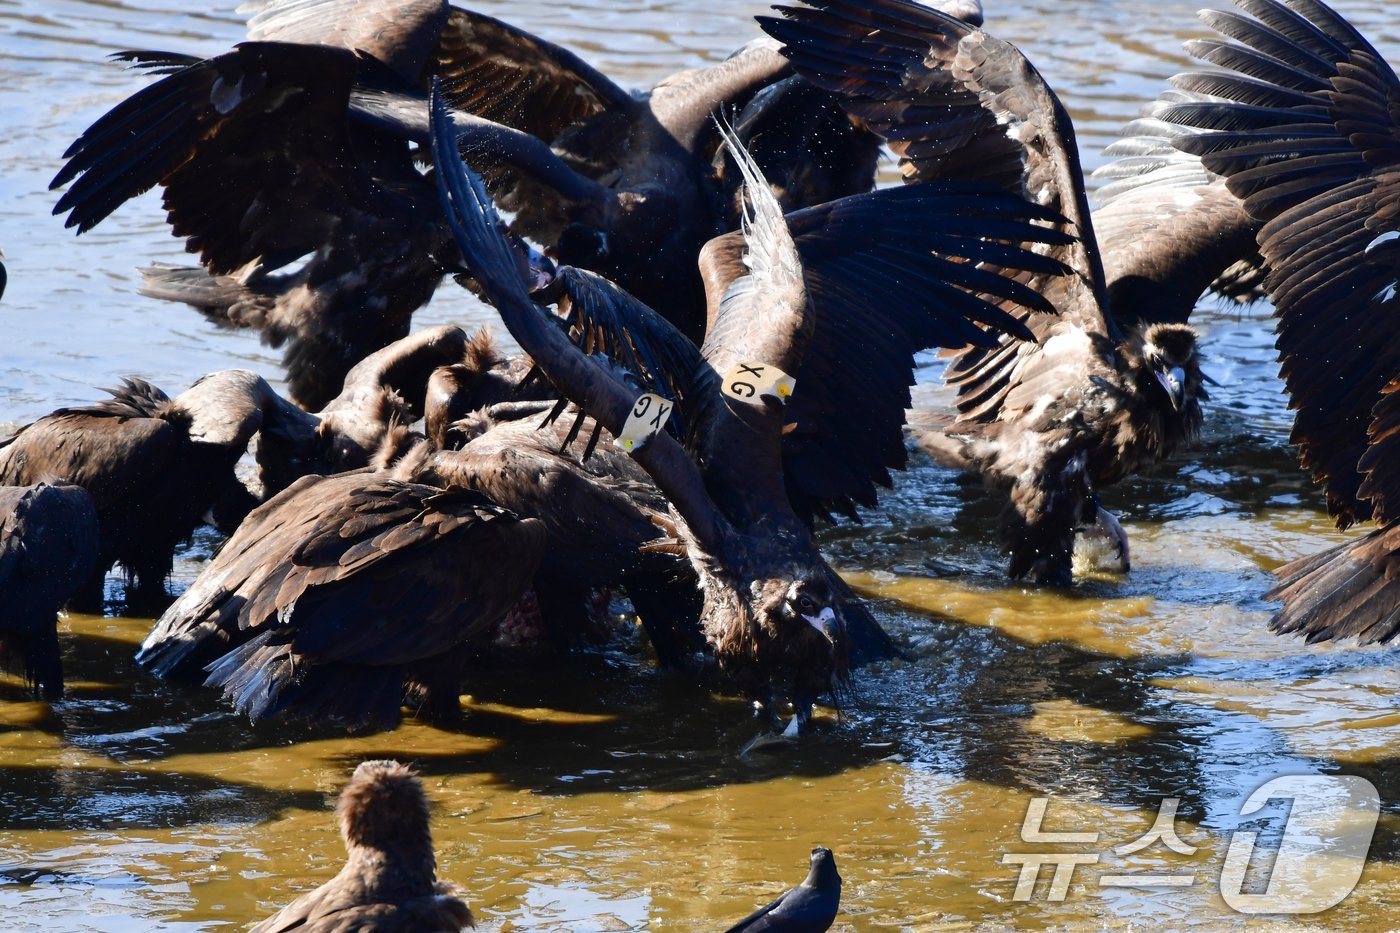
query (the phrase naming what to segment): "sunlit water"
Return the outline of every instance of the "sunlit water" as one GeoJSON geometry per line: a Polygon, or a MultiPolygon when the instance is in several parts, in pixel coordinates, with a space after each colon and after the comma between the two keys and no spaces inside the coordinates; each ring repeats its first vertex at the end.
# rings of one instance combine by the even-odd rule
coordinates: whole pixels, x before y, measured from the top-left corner
{"type": "MultiPolygon", "coordinates": [[[[1000,500],[965,481],[920,462],[862,523],[827,534],[828,550],[910,651],[911,659],[862,672],[858,699],[810,740],[777,754],[737,754],[757,732],[742,706],[655,675],[633,637],[578,657],[505,660],[473,678],[461,732],[409,723],[391,734],[350,738],[278,724],[250,728],[203,691],[164,685],[140,675],[130,658],[149,620],[73,617],[62,627],[70,695],[53,706],[28,701],[15,680],[0,683],[0,928],[129,931],[239,928],[334,874],[342,856],[328,801],[358,760],[386,755],[418,763],[433,800],[441,874],[462,884],[486,924],[512,929],[719,930],[801,878],[811,844],[834,848],[845,883],[840,930],[1243,928],[1217,891],[1222,858],[1245,795],[1283,773],[1340,772],[1369,777],[1387,805],[1360,888],[1337,908],[1314,917],[1263,919],[1281,928],[1392,929],[1395,915],[1400,667],[1390,650],[1307,646],[1266,634],[1269,570],[1338,539],[1285,445],[1288,417],[1275,375],[1266,310],[1240,315],[1207,306],[1198,317],[1215,379],[1204,449],[1105,495],[1132,535],[1135,569],[1126,579],[1089,579],[1069,595],[1006,586],[993,540],[1000,500]],[[1077,872],[1063,902],[1013,900],[1018,871],[1002,855],[1043,849],[1103,854],[1077,872]],[[1181,799],[1177,829],[1195,853],[1112,851],[1144,834],[1164,797],[1181,799]],[[1036,846],[1019,838],[1031,799],[1050,798],[1047,829],[1101,833],[1096,844],[1036,846]],[[1191,874],[1190,886],[1163,890],[1105,887],[1107,875],[1191,874]]],[[[176,391],[204,372],[239,365],[278,377],[277,356],[247,334],[216,330],[188,309],[136,297],[138,266],[184,258],[152,193],[76,241],[49,213],[56,196],[45,189],[69,140],[143,81],[103,58],[126,47],[216,53],[241,39],[241,21],[227,6],[190,14],[186,3],[0,0],[0,85],[7,121],[0,139],[0,236],[11,278],[0,312],[0,422],[28,420],[135,372],[176,391]]],[[[1026,47],[1078,120],[1086,166],[1169,74],[1187,65],[1179,41],[1203,31],[1179,0],[988,2],[994,30],[1026,47]]],[[[756,34],[748,19],[762,3],[572,2],[549,5],[482,3],[483,9],[567,43],[629,86],[723,55],[756,34]]],[[[1395,51],[1400,28],[1385,2],[1342,2],[1338,6],[1387,51],[1395,51]]],[[[489,313],[445,287],[418,322],[484,322],[489,313]]],[[[175,584],[185,586],[218,542],[206,533],[182,557],[175,584]]]]}

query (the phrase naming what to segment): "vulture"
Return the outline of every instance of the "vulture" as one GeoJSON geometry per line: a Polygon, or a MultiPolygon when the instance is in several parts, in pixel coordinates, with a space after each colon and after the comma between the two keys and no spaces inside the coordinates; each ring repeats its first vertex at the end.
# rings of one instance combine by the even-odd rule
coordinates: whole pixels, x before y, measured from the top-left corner
{"type": "Polygon", "coordinates": [[[79,486],[41,483],[30,486],[0,486],[0,590],[5,596],[5,609],[0,618],[0,664],[16,660],[35,694],[49,701],[59,697],[63,689],[63,673],[56,631],[56,614],[92,576],[98,562],[98,518],[91,496],[79,486]]]}
{"type": "Polygon", "coordinates": [[[554,403],[504,404],[483,409],[450,427],[447,440],[458,447],[436,452],[420,475],[426,481],[474,488],[520,516],[537,520],[545,530],[544,555],[533,584],[542,626],[555,644],[566,644],[591,627],[589,595],[598,588],[621,587],[634,605],[663,668],[680,668],[703,647],[695,622],[699,612],[694,574],[688,563],[674,554],[648,550],[664,536],[659,526],[667,525],[667,503],[646,472],[615,445],[590,443],[595,428],[588,418],[569,427],[559,418],[541,426],[539,419],[554,403]]]}
{"type": "MultiPolygon", "coordinates": [[[[414,160],[427,137],[426,83],[437,77],[457,115],[459,144],[481,168],[502,205],[516,212],[512,225],[563,262],[599,271],[665,309],[694,341],[704,333],[704,296],[694,261],[703,242],[737,223],[733,180],[720,177],[711,161],[719,145],[710,114],[742,109],[744,133],[775,163],[786,207],[803,206],[872,187],[880,141],[844,115],[828,96],[792,88],[755,103],[754,94],[790,75],[787,63],[766,40],[751,44],[721,63],[667,77],[647,93],[630,94],[566,49],[488,16],[429,0],[269,0],[255,4],[247,42],[207,61],[161,52],[126,52],[116,56],[162,76],[99,119],[73,143],[51,187],[70,185],[55,207],[81,234],[140,192],[160,184],[172,231],[200,256],[203,268],[156,266],[146,273],[145,293],[194,305],[222,324],[256,328],[273,346],[285,345],[291,397],[313,411],[336,395],[347,370],[367,354],[407,334],[411,314],[429,299],[454,257],[431,184],[414,160]]],[[[535,255],[536,276],[547,282],[549,262],[535,255]]]]}
{"type": "Polygon", "coordinates": [[[148,381],[133,377],[109,392],[112,398],[89,406],[62,408],[26,426],[0,442],[0,485],[28,485],[59,480],[85,488],[96,507],[99,527],[99,558],[80,590],[74,607],[87,611],[101,611],[104,572],[115,563],[121,564],[134,586],[133,598],[141,605],[163,604],[174,548],[210,515],[222,530],[234,527],[257,502],[233,469],[256,433],[266,456],[280,462],[309,437],[314,419],[276,394],[262,377],[245,370],[227,370],[204,376],[174,399],[148,381]]]}
{"type": "Polygon", "coordinates": [[[839,908],[842,882],[832,851],[823,847],[814,847],[810,854],[810,870],[804,881],[728,929],[725,933],[823,933],[831,927],[839,908]]]}
{"type": "Polygon", "coordinates": [[[849,679],[851,632],[863,629],[872,642],[886,636],[822,557],[799,510],[830,509],[864,495],[885,472],[891,445],[903,452],[901,431],[915,351],[928,346],[994,342],[980,326],[1029,335],[1014,318],[971,293],[992,293],[1048,308],[1033,292],[976,263],[1052,274],[1060,263],[1019,247],[1020,242],[1064,241],[1066,235],[1039,225],[1054,213],[988,187],[924,185],[858,195],[784,216],[776,199],[737,140],[729,143],[746,182],[750,211],[741,230],[711,240],[700,253],[710,318],[705,341],[698,349],[661,317],[615,284],[590,273],[579,274],[570,308],[577,345],[552,313],[534,303],[481,180],[461,160],[444,100],[437,95],[433,112],[436,179],[467,270],[497,308],[507,328],[557,390],[593,418],[646,470],[670,506],[672,540],[665,547],[688,558],[700,583],[700,631],[741,692],[771,716],[780,697],[790,697],[796,714],[787,728],[802,731],[818,696],[838,694],[849,679]]]}
{"type": "Polygon", "coordinates": [[[946,428],[925,438],[935,456],[1011,490],[1001,529],[1013,577],[1059,586],[1071,585],[1075,529],[1095,523],[1113,529],[1126,564],[1127,545],[1120,528],[1098,505],[1098,490],[1189,444],[1198,433],[1204,394],[1194,331],[1140,304],[1121,309],[1112,302],[1090,214],[1071,119],[1044,80],[1014,46],[939,11],[905,0],[876,0],[858,6],[834,0],[811,0],[803,6],[778,6],[781,16],[759,18],[804,79],[841,96],[849,113],[890,143],[907,182],[925,185],[935,180],[972,180],[999,185],[1064,216],[1052,229],[1069,235],[1038,249],[1071,270],[1064,276],[1022,271],[1016,280],[1043,298],[1040,308],[1001,298],[999,306],[1027,329],[1034,340],[1006,330],[998,341],[972,343],[955,354],[944,377],[957,388],[957,415],[946,428]]]}
{"type": "Polygon", "coordinates": [[[1369,519],[1377,526],[1368,534],[1280,568],[1280,583],[1265,596],[1283,604],[1271,621],[1277,632],[1302,634],[1310,641],[1356,636],[1361,642],[1389,642],[1400,629],[1400,339],[1395,305],[1400,285],[1400,79],[1374,48],[1342,17],[1317,0],[1250,0],[1236,4],[1250,15],[1206,10],[1199,15],[1224,38],[1188,42],[1188,51],[1222,70],[1181,74],[1172,83],[1210,99],[1180,104],[1165,111],[1164,119],[1183,126],[1174,143],[1221,175],[1261,225],[1256,238],[1268,271],[1265,285],[1276,310],[1278,359],[1295,418],[1291,439],[1303,465],[1325,489],[1328,507],[1340,529],[1369,519]]]}
{"type": "Polygon", "coordinates": [[[542,397],[545,387],[541,380],[526,381],[531,368],[527,359],[502,357],[486,327],[470,338],[456,325],[442,325],[411,334],[367,356],[348,371],[341,392],[318,412],[304,417],[300,431],[260,438],[258,450],[264,498],[272,496],[304,475],[333,473],[366,467],[380,455],[392,460],[406,452],[418,437],[401,429],[424,419],[424,429],[430,436],[477,408],[542,397]]]}
{"type": "Polygon", "coordinates": [[[451,933],[475,927],[472,913],[460,896],[463,892],[457,884],[437,880],[435,856],[431,839],[429,803],[414,769],[392,760],[373,760],[360,763],[337,799],[336,812],[348,860],[334,879],[301,896],[270,918],[253,927],[251,933],[329,933],[354,930],[360,933],[451,933]]]}
{"type": "Polygon", "coordinates": [[[538,521],[519,518],[475,490],[416,481],[425,450],[418,447],[392,468],[304,477],[253,511],[184,593],[162,615],[137,652],[137,662],[160,678],[201,678],[255,722],[275,715],[340,724],[348,729],[394,727],[405,701],[436,722],[456,719],[462,672],[476,636],[494,629],[525,592],[538,566],[545,539],[538,521]]]}

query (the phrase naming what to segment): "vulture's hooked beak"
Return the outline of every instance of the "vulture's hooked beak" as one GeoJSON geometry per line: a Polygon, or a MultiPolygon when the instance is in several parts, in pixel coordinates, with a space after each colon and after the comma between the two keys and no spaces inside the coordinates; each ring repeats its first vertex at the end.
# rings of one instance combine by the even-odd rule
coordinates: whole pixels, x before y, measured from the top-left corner
{"type": "Polygon", "coordinates": [[[1174,410],[1180,411],[1184,403],[1185,397],[1185,376],[1184,369],[1180,367],[1174,367],[1165,372],[1159,370],[1155,371],[1156,377],[1168,395],[1174,410]]]}
{"type": "Polygon", "coordinates": [[[825,607],[816,616],[803,614],[802,618],[810,624],[834,646],[838,642],[839,628],[834,611],[831,607],[825,607]]]}

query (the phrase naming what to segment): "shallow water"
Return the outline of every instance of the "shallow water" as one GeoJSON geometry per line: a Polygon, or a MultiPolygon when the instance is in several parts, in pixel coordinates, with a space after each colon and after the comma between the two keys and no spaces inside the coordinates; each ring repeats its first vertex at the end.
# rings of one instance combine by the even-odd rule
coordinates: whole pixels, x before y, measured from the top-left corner
{"type": "MultiPolygon", "coordinates": [[[[576,657],[498,663],[473,678],[463,730],[447,732],[410,722],[388,735],[348,737],[279,724],[250,728],[205,693],[143,678],[130,659],[150,620],[72,616],[62,627],[70,695],[53,706],[28,701],[16,680],[0,680],[0,910],[4,929],[137,931],[239,928],[334,874],[341,855],[329,799],[359,759],[389,755],[418,763],[433,801],[441,874],[464,885],[480,918],[504,928],[718,930],[802,877],[811,844],[833,847],[845,881],[841,929],[1242,929],[1247,921],[1223,903],[1217,881],[1243,797],[1277,774],[1362,774],[1387,804],[1360,887],[1338,907],[1317,916],[1264,918],[1281,929],[1395,928],[1400,661],[1389,650],[1307,646],[1268,635],[1263,594],[1275,566],[1338,539],[1290,455],[1266,309],[1242,315],[1206,305],[1200,317],[1214,392],[1203,449],[1104,495],[1132,535],[1135,568],[1127,578],[1090,578],[1070,595],[1006,586],[992,538],[1000,500],[923,462],[860,525],[828,533],[827,548],[913,657],[864,672],[847,716],[796,748],[739,756],[757,730],[740,704],[655,675],[633,637],[576,657]],[[1002,854],[1039,851],[1019,837],[1032,799],[1049,797],[1047,829],[1101,832],[1099,843],[1038,847],[1103,855],[1078,871],[1064,901],[1014,901],[1018,870],[1002,854]],[[1195,853],[1111,851],[1145,833],[1163,798],[1180,798],[1177,829],[1195,853]],[[1190,887],[1159,889],[1106,887],[1110,875],[1192,873],[1190,887]]],[[[189,310],[136,297],[137,266],[184,258],[152,193],[76,241],[49,212],[56,197],[45,189],[69,140],[142,81],[102,58],[125,47],[218,53],[242,37],[233,12],[179,13],[175,1],[0,0],[0,86],[9,119],[0,144],[0,237],[11,279],[0,312],[0,422],[28,420],[134,372],[177,390],[204,372],[239,364],[277,377],[277,355],[246,334],[215,330],[189,310]]],[[[987,2],[996,32],[1025,46],[1075,115],[1088,167],[1124,121],[1186,62],[1179,40],[1199,34],[1193,0],[987,2]]],[[[746,19],[764,3],[570,0],[545,7],[482,2],[480,8],[567,43],[630,86],[723,55],[755,34],[746,19]]],[[[1394,60],[1400,27],[1383,2],[1337,3],[1394,60]]],[[[487,321],[486,311],[445,287],[418,323],[487,321]]],[[[181,559],[176,584],[186,585],[217,541],[201,534],[181,559]]]]}

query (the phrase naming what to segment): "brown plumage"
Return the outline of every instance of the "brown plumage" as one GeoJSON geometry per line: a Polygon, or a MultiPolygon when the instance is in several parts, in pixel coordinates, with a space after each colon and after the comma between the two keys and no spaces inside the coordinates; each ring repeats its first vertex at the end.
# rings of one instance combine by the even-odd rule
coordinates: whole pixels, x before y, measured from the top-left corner
{"type": "Polygon", "coordinates": [[[470,425],[453,427],[453,437],[468,438],[460,449],[440,451],[429,460],[425,473],[438,482],[469,486],[519,515],[539,520],[545,531],[544,555],[534,584],[544,626],[557,644],[565,645],[590,629],[589,594],[600,587],[621,587],[629,596],[663,666],[680,668],[700,649],[694,571],[682,556],[652,547],[667,540],[660,526],[669,525],[666,502],[647,473],[608,439],[589,448],[594,426],[590,419],[576,426],[561,419],[539,425],[548,403],[523,411],[519,405],[500,405],[477,412],[470,425]]]}
{"type": "Polygon", "coordinates": [[[56,614],[92,576],[98,560],[98,517],[90,495],[78,486],[40,484],[32,486],[0,486],[0,589],[5,603],[0,615],[0,665],[10,666],[15,661],[36,694],[52,701],[63,691],[63,673],[56,632],[56,614]]]}
{"type": "Polygon", "coordinates": [[[410,314],[430,297],[444,271],[434,252],[447,244],[432,207],[431,190],[415,169],[405,141],[347,117],[353,87],[396,83],[398,77],[378,61],[347,49],[250,42],[207,62],[155,53],[124,53],[127,59],[155,67],[165,76],[104,115],[73,143],[53,186],[72,183],[54,209],[82,233],[127,200],[159,184],[173,232],[200,256],[204,269],[157,266],[146,275],[146,293],[195,305],[221,323],[258,329],[271,345],[284,345],[292,398],[310,409],[319,409],[337,393],[348,369],[367,354],[407,334],[410,314]]]}
{"type": "Polygon", "coordinates": [[[1091,221],[1070,118],[1049,87],[1017,48],[957,19],[907,0],[875,0],[858,8],[837,0],[813,0],[802,7],[780,7],[781,18],[759,17],[764,29],[780,40],[799,75],[842,96],[848,111],[890,142],[908,183],[970,179],[998,184],[1062,215],[1054,229],[1073,235],[1039,250],[1070,268],[1071,275],[1020,274],[1017,280],[1044,298],[1050,309],[1034,309],[1015,298],[998,302],[1035,336],[1034,342],[1003,336],[993,347],[977,341],[957,354],[945,376],[958,390],[958,418],[934,446],[1012,492],[1003,527],[1013,576],[1069,585],[1074,529],[1097,515],[1097,489],[1170,453],[1199,429],[1202,389],[1193,333],[1180,325],[1125,329],[1110,306],[1108,288],[1091,221]]]}
{"type": "Polygon", "coordinates": [[[464,891],[458,885],[436,879],[436,863],[431,839],[429,804],[415,771],[391,760],[362,761],[338,797],[336,813],[347,852],[347,862],[334,879],[300,897],[272,917],[253,927],[251,933],[349,933],[453,933],[475,925],[472,913],[460,896],[464,891]]]}
{"type": "Polygon", "coordinates": [[[521,596],[534,575],[544,545],[543,527],[533,520],[521,520],[473,490],[418,482],[423,453],[413,452],[391,471],[363,471],[303,478],[252,512],[187,591],[165,612],[143,644],[136,659],[159,677],[201,677],[256,721],[276,714],[341,723],[347,727],[390,727],[397,722],[405,700],[437,720],[455,717],[463,663],[470,641],[491,629],[521,596]]]}
{"type": "Polygon", "coordinates": [[[111,393],[112,399],[89,406],[60,409],[24,427],[0,443],[0,484],[25,485],[58,479],[83,487],[95,502],[100,528],[100,556],[94,573],[80,595],[83,609],[101,609],[102,575],[114,563],[120,563],[135,583],[137,598],[162,601],[175,546],[190,535],[212,509],[217,524],[231,529],[257,502],[235,475],[234,467],[256,432],[267,438],[304,438],[311,429],[310,417],[279,397],[261,377],[241,369],[207,375],[174,399],[146,381],[131,377],[111,393]]]}
{"type": "Polygon", "coordinates": [[[458,363],[438,368],[428,380],[424,417],[424,430],[440,448],[449,449],[460,444],[448,436],[462,419],[477,410],[516,403],[543,401],[551,395],[544,379],[530,379],[534,364],[525,356],[503,356],[499,351],[489,329],[484,327],[468,342],[464,359],[458,363]]]}
{"type": "Polygon", "coordinates": [[[1315,0],[1257,0],[1240,6],[1255,17],[1206,10],[1201,17],[1229,40],[1192,41],[1187,49],[1207,62],[1234,71],[1189,73],[1172,80],[1185,91],[1211,98],[1170,108],[1163,118],[1190,127],[1175,142],[1222,176],[1261,226],[1257,241],[1269,271],[1265,285],[1276,308],[1280,369],[1296,415],[1291,441],[1298,446],[1302,464],[1325,489],[1328,505],[1340,528],[1371,518],[1378,527],[1368,535],[1280,568],[1280,584],[1266,595],[1285,604],[1272,622],[1276,631],[1302,633],[1311,641],[1353,636],[1363,641],[1390,641],[1400,630],[1400,367],[1400,338],[1394,306],[1400,287],[1400,126],[1393,101],[1400,98],[1400,79],[1368,42],[1339,15],[1315,0]]]}
{"type": "Polygon", "coordinates": [[[132,197],[159,184],[173,232],[200,256],[203,269],[157,265],[146,273],[145,294],[195,305],[220,323],[257,329],[272,346],[284,346],[291,396],[308,409],[320,409],[339,391],[344,374],[363,356],[407,334],[412,313],[430,298],[452,259],[450,238],[434,205],[432,183],[416,169],[411,145],[426,142],[427,118],[422,89],[437,75],[461,115],[462,144],[480,161],[519,229],[569,262],[604,271],[651,298],[689,296],[674,305],[690,335],[699,338],[703,304],[692,261],[704,241],[725,228],[709,163],[717,141],[710,114],[738,106],[788,69],[768,43],[716,65],[672,76],[635,98],[567,50],[488,16],[434,2],[390,3],[359,0],[278,0],[257,5],[246,44],[208,60],[155,52],[127,52],[120,57],[163,76],[104,115],[74,142],[51,186],[71,185],[54,209],[82,233],[132,197]]]}
{"type": "MultiPolygon", "coordinates": [[[[612,363],[583,353],[523,289],[509,244],[500,236],[487,193],[449,145],[455,136],[440,100],[434,108],[434,161],[445,204],[467,264],[511,332],[555,386],[617,437],[640,402],[635,381],[666,394],[682,412],[684,447],[663,429],[630,449],[672,507],[676,533],[700,580],[703,636],[748,697],[769,704],[781,693],[791,695],[801,727],[818,695],[836,690],[848,677],[847,648],[858,643],[870,654],[892,650],[887,637],[822,558],[807,526],[792,505],[784,472],[786,425],[807,390],[821,408],[821,378],[804,381],[808,360],[833,383],[825,388],[870,400],[859,419],[898,440],[914,351],[930,344],[986,337],[968,319],[1016,330],[1015,321],[950,283],[974,283],[980,290],[1021,292],[995,275],[972,269],[959,258],[994,253],[1003,265],[1052,271],[1057,264],[1002,244],[989,244],[980,233],[990,225],[1008,240],[1058,238],[1024,219],[1050,216],[1021,200],[987,191],[904,190],[853,197],[785,219],[776,200],[738,142],[730,143],[748,184],[752,214],[743,231],[710,241],[700,255],[709,301],[707,340],[698,351],[651,310],[606,281],[580,275],[573,284],[573,337],[612,363]],[[859,321],[900,320],[899,336],[882,337],[892,367],[882,375],[876,366],[843,374],[815,350],[854,335],[843,350],[861,351],[859,321]],[[742,362],[761,363],[799,377],[791,411],[777,398],[751,396],[751,402],[724,394],[726,372],[742,362]],[[902,285],[880,282],[868,272],[888,251],[910,259],[903,286],[926,285],[937,298],[913,310],[889,299],[902,285]],[[915,217],[941,232],[942,239],[894,238],[890,233],[915,217]],[[635,368],[629,373],[614,368],[625,359],[635,368]]],[[[845,425],[810,425],[813,438],[826,426],[833,458],[837,456],[845,425]]],[[[851,469],[854,490],[871,484],[870,473],[851,469]]],[[[644,414],[658,410],[652,398],[644,414]]]]}
{"type": "Polygon", "coordinates": [[[1103,151],[1114,160],[1096,169],[1093,176],[1106,182],[1095,194],[1098,205],[1092,216],[1104,267],[1109,307],[1124,330],[1142,329],[1155,323],[1186,323],[1205,290],[1242,305],[1264,299],[1262,262],[1254,238],[1260,224],[1245,211],[1242,201],[1230,192],[1223,177],[1205,168],[1200,159],[1175,147],[1171,141],[1183,128],[1160,119],[1163,111],[1179,103],[1203,99],[1202,95],[1172,89],[1165,92],[1122,130],[1123,136],[1103,151]]]}

